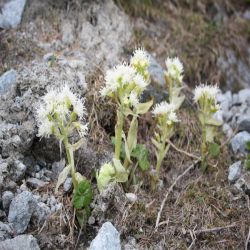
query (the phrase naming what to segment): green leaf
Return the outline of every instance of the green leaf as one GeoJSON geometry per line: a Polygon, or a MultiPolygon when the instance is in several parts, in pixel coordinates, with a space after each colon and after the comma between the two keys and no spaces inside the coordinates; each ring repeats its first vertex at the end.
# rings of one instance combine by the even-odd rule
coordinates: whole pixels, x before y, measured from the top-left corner
{"type": "Polygon", "coordinates": [[[249,141],[247,142],[246,143],[246,149],[250,151],[250,141],[249,141]]]}
{"type": "Polygon", "coordinates": [[[137,136],[138,124],[137,117],[134,116],[131,122],[127,137],[127,142],[129,151],[131,154],[132,150],[136,147],[137,141],[137,136]]]}
{"type": "Polygon", "coordinates": [[[76,217],[78,222],[80,226],[86,225],[86,224],[88,220],[89,215],[90,217],[90,212],[91,212],[89,207],[86,207],[88,208],[76,210],[76,217]]]}
{"type": "Polygon", "coordinates": [[[87,208],[90,204],[92,200],[93,196],[91,188],[91,185],[89,181],[87,180],[80,182],[77,187],[74,193],[73,198],[73,206],[77,209],[87,208]]]}
{"type": "Polygon", "coordinates": [[[126,138],[125,134],[123,132],[122,136],[124,141],[125,148],[125,152],[126,156],[129,161],[130,162],[131,162],[130,157],[130,151],[126,138]]]}
{"type": "Polygon", "coordinates": [[[71,168],[70,167],[69,165],[65,167],[59,175],[55,190],[55,193],[59,192],[58,191],[58,187],[59,189],[60,185],[64,183],[69,173],[71,168]]]}
{"type": "Polygon", "coordinates": [[[139,166],[140,167],[142,171],[146,171],[149,168],[150,164],[148,158],[149,153],[145,146],[146,145],[141,144],[137,144],[135,149],[132,152],[131,156],[137,159],[139,166]]]}
{"type": "Polygon", "coordinates": [[[116,181],[119,182],[127,182],[128,178],[128,174],[126,170],[121,163],[120,160],[113,158],[113,161],[116,173],[115,176],[116,181]]]}
{"type": "Polygon", "coordinates": [[[211,143],[209,146],[209,154],[214,157],[217,157],[219,155],[220,151],[220,146],[216,143],[211,143]]]}
{"type": "Polygon", "coordinates": [[[140,103],[136,106],[136,110],[137,114],[145,114],[149,110],[153,103],[153,100],[149,100],[151,101],[144,103],[140,103]]]}
{"type": "Polygon", "coordinates": [[[221,122],[213,118],[207,117],[205,119],[205,123],[208,125],[216,126],[220,126],[223,124],[221,122]]]}
{"type": "Polygon", "coordinates": [[[206,129],[206,141],[212,143],[214,140],[214,138],[216,134],[216,128],[213,126],[207,126],[206,129]]]}

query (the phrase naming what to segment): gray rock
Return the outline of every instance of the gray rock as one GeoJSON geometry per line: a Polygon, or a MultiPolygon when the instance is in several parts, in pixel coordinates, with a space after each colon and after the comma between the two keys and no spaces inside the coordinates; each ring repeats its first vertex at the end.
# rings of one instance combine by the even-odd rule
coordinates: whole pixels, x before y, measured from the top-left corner
{"type": "Polygon", "coordinates": [[[35,238],[31,235],[21,235],[12,239],[8,239],[4,241],[0,242],[0,249],[3,250],[40,250],[36,238],[35,238]]]}
{"type": "Polygon", "coordinates": [[[42,225],[51,213],[51,211],[49,207],[44,203],[42,202],[38,202],[37,206],[32,216],[32,222],[34,222],[34,224],[42,225]]]}
{"type": "Polygon", "coordinates": [[[242,165],[241,166],[241,161],[237,161],[239,162],[236,162],[229,167],[228,181],[231,183],[233,183],[237,180],[238,180],[241,175],[242,165]]]}
{"type": "Polygon", "coordinates": [[[10,191],[5,191],[4,193],[3,191],[2,198],[2,202],[3,208],[6,212],[9,208],[9,206],[11,202],[14,197],[14,194],[10,191]]]}
{"type": "Polygon", "coordinates": [[[22,180],[24,178],[25,174],[27,168],[26,165],[23,164],[20,160],[16,160],[14,163],[14,169],[12,169],[14,175],[13,176],[13,180],[18,181],[22,180]]]}
{"type": "Polygon", "coordinates": [[[0,221],[0,242],[5,240],[11,238],[12,233],[13,235],[13,230],[10,225],[4,223],[0,221]]]}
{"type": "Polygon", "coordinates": [[[234,185],[238,190],[243,192],[247,194],[248,195],[250,195],[250,172],[248,171],[246,172],[238,179],[234,185]]]}
{"type": "Polygon", "coordinates": [[[220,70],[224,74],[227,86],[231,89],[235,88],[244,87],[249,87],[249,84],[250,74],[248,62],[243,59],[249,57],[250,50],[247,49],[247,44],[243,44],[245,45],[242,45],[244,51],[244,58],[243,58],[239,57],[236,53],[236,52],[231,49],[229,49],[225,50],[223,55],[220,55],[217,61],[217,65],[220,70]]]}
{"type": "Polygon", "coordinates": [[[110,222],[105,222],[102,226],[94,240],[91,243],[89,250],[101,250],[99,249],[106,250],[119,250],[121,249],[120,238],[120,234],[110,222]]]}
{"type": "Polygon", "coordinates": [[[222,123],[220,124],[223,124],[223,111],[222,110],[218,110],[217,112],[213,114],[213,118],[222,123]]]}
{"type": "Polygon", "coordinates": [[[37,206],[37,202],[34,198],[31,192],[27,191],[24,191],[16,196],[12,201],[10,205],[8,218],[8,222],[13,224],[13,228],[14,228],[16,234],[20,234],[24,232],[25,232],[30,221],[30,219],[35,210],[37,206]]]}
{"type": "Polygon", "coordinates": [[[165,82],[164,71],[162,67],[161,66],[151,54],[150,57],[150,62],[149,71],[152,82],[160,86],[165,86],[165,82]]]}
{"type": "Polygon", "coordinates": [[[72,187],[72,179],[73,178],[69,177],[65,180],[63,187],[65,193],[66,191],[66,193],[70,191],[72,187]]]}
{"type": "Polygon", "coordinates": [[[130,202],[136,202],[138,198],[137,195],[136,195],[133,193],[127,193],[125,194],[127,198],[130,202]]]}
{"type": "Polygon", "coordinates": [[[248,114],[240,116],[237,122],[238,126],[238,129],[241,131],[246,131],[250,133],[250,115],[246,115],[248,114]]]}
{"type": "Polygon", "coordinates": [[[248,20],[250,20],[250,10],[246,10],[243,15],[244,18],[248,20]]]}
{"type": "Polygon", "coordinates": [[[16,71],[12,69],[8,71],[3,74],[0,78],[0,95],[3,94],[5,94],[11,87],[12,86],[16,84],[16,71]]]}
{"type": "Polygon", "coordinates": [[[15,28],[19,25],[21,21],[22,15],[26,2],[26,0],[11,0],[4,5],[1,11],[0,18],[0,27],[6,29],[11,28],[15,28]]]}
{"type": "Polygon", "coordinates": [[[245,154],[246,152],[246,142],[250,141],[250,133],[244,131],[237,134],[232,138],[231,143],[232,148],[234,153],[237,154],[245,154]]]}
{"type": "Polygon", "coordinates": [[[52,165],[53,179],[56,180],[57,180],[60,173],[61,173],[65,166],[65,160],[64,158],[58,162],[54,162],[52,165]]]}
{"type": "Polygon", "coordinates": [[[239,102],[241,103],[248,102],[250,105],[250,89],[243,89],[241,90],[240,90],[238,94],[239,98],[239,102]]]}
{"type": "Polygon", "coordinates": [[[33,188],[41,188],[47,185],[48,183],[49,182],[45,182],[36,178],[28,178],[26,181],[27,185],[32,187],[33,188]]]}

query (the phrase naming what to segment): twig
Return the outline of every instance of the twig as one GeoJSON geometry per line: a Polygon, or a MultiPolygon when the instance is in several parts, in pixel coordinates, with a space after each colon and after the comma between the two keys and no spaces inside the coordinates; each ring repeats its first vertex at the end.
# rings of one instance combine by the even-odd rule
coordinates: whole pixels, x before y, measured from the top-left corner
{"type": "Polygon", "coordinates": [[[236,225],[238,224],[234,223],[227,226],[223,227],[216,227],[208,229],[195,230],[194,233],[197,234],[208,233],[215,232],[226,229],[234,227],[238,226],[236,225]]]}
{"type": "Polygon", "coordinates": [[[245,243],[245,250],[248,250],[248,246],[250,238],[250,226],[249,229],[248,236],[245,243]]]}
{"type": "Polygon", "coordinates": [[[167,141],[166,139],[167,143],[177,151],[186,155],[190,157],[195,159],[200,160],[200,157],[199,157],[195,155],[180,149],[175,146],[171,141],[167,139],[167,141]]]}
{"type": "Polygon", "coordinates": [[[155,230],[157,231],[159,224],[161,216],[162,211],[169,195],[170,193],[173,189],[177,182],[186,174],[201,160],[199,159],[197,160],[191,165],[180,175],[176,178],[174,182],[170,187],[167,192],[161,204],[160,209],[158,213],[156,222],[155,226],[155,230]]]}

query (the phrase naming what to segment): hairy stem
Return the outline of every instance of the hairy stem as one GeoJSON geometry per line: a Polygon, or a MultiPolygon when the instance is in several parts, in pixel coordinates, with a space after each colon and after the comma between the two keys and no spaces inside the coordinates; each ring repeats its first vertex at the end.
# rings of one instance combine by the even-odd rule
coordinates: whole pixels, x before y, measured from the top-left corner
{"type": "Polygon", "coordinates": [[[68,139],[65,135],[63,142],[65,147],[67,159],[69,166],[70,164],[71,172],[72,180],[74,188],[75,190],[77,186],[77,182],[75,174],[74,157],[73,151],[70,150],[70,145],[68,141],[68,139]]]}
{"type": "Polygon", "coordinates": [[[202,138],[201,153],[201,170],[204,172],[205,171],[207,167],[206,156],[207,151],[206,136],[206,125],[204,125],[206,124],[202,125],[202,138]]]}
{"type": "Polygon", "coordinates": [[[122,132],[124,121],[124,116],[122,110],[122,108],[118,108],[117,113],[117,122],[115,130],[115,158],[119,160],[120,160],[121,147],[122,143],[122,132]]]}

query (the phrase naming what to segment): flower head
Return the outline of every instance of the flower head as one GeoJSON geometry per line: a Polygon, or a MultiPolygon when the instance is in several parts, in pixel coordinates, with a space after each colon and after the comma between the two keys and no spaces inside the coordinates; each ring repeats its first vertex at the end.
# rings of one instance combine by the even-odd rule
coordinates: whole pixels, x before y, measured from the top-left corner
{"type": "Polygon", "coordinates": [[[175,112],[176,108],[176,106],[175,105],[170,103],[170,104],[165,101],[164,101],[160,103],[155,105],[155,107],[152,112],[155,116],[166,117],[166,122],[169,126],[170,125],[179,121],[175,112]]]}
{"type": "MultiPolygon", "coordinates": [[[[38,136],[40,137],[45,136],[43,137],[48,137],[54,133],[56,128],[56,131],[61,131],[60,125],[66,127],[73,123],[81,121],[86,112],[84,105],[84,100],[75,95],[70,89],[67,85],[66,85],[61,88],[57,89],[52,89],[43,97],[41,102],[37,105],[36,114],[36,118],[38,126],[38,136]]],[[[86,125],[79,125],[79,133],[82,137],[86,132],[86,125]]]]}
{"type": "Polygon", "coordinates": [[[177,57],[171,58],[168,57],[165,63],[166,63],[167,70],[166,75],[171,78],[178,81],[178,82],[182,82],[183,76],[183,65],[177,57]]]}
{"type": "Polygon", "coordinates": [[[131,58],[130,63],[133,67],[137,68],[146,69],[149,65],[149,56],[145,51],[143,48],[139,48],[135,50],[132,57],[131,58]]]}
{"type": "Polygon", "coordinates": [[[168,114],[168,113],[176,111],[175,110],[175,105],[170,103],[170,104],[165,101],[162,102],[157,104],[156,104],[152,112],[153,112],[154,115],[168,114]]]}
{"type": "Polygon", "coordinates": [[[197,102],[202,99],[205,99],[213,101],[215,104],[216,102],[216,98],[220,90],[217,85],[211,86],[213,85],[209,85],[201,84],[195,88],[194,94],[194,98],[193,98],[195,102],[197,102]]]}

